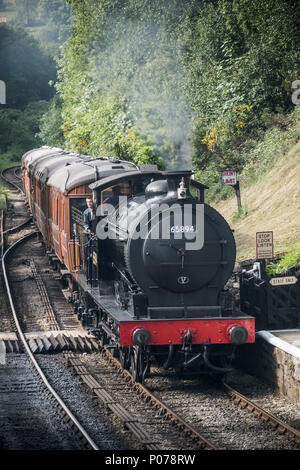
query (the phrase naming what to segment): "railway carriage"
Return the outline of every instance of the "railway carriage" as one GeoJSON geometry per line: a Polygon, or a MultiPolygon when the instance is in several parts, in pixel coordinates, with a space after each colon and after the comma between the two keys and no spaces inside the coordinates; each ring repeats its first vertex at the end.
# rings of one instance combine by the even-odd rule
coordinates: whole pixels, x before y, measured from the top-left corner
{"type": "Polygon", "coordinates": [[[112,158],[94,158],[47,147],[27,152],[22,159],[23,185],[30,208],[47,246],[57,257],[69,286],[75,310],[85,327],[89,328],[101,339],[102,343],[116,354],[125,368],[131,367],[135,379],[141,381],[149,371],[151,361],[155,359],[166,368],[176,365],[187,370],[192,367],[204,372],[223,373],[227,370],[235,348],[239,344],[254,342],[255,334],[254,318],[234,311],[228,305],[225,285],[233,270],[235,259],[235,243],[231,229],[220,214],[204,202],[205,185],[193,180],[191,171],[161,172],[155,165],[138,165],[112,158]],[[82,215],[88,196],[92,197],[97,209],[93,231],[86,233],[82,215]],[[182,211],[190,207],[190,224],[178,224],[173,209],[176,205],[182,211]],[[203,245],[187,249],[201,230],[203,231],[203,245]],[[125,188],[122,199],[115,198],[125,188]],[[153,209],[159,206],[164,208],[158,213],[153,209]],[[202,214],[201,224],[197,218],[198,212],[202,214]]]}

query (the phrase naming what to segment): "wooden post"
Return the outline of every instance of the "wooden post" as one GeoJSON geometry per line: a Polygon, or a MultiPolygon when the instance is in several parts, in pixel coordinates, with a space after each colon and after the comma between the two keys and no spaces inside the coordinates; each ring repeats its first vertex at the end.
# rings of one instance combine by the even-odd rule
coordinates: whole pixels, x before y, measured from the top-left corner
{"type": "Polygon", "coordinates": [[[235,185],[232,187],[234,187],[237,199],[238,210],[240,210],[242,208],[241,199],[240,190],[239,181],[237,181],[235,185]]]}

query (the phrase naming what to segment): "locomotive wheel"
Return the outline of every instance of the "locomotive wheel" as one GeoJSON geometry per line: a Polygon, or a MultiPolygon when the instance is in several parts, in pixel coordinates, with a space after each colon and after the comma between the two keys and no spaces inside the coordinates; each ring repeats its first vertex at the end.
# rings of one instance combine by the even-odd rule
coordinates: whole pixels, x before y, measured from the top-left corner
{"type": "Polygon", "coordinates": [[[143,382],[143,380],[146,376],[149,371],[149,367],[150,365],[148,359],[147,353],[139,346],[133,346],[131,350],[130,357],[130,370],[133,377],[136,382],[143,382]]]}
{"type": "Polygon", "coordinates": [[[124,346],[126,347],[120,347],[119,354],[119,358],[121,366],[125,369],[129,369],[130,365],[130,353],[128,347],[124,346]]]}
{"type": "Polygon", "coordinates": [[[140,365],[140,360],[141,354],[140,349],[138,346],[132,348],[130,356],[130,371],[132,375],[134,380],[137,382],[141,382],[142,378],[142,373],[140,365]]]}
{"type": "Polygon", "coordinates": [[[113,346],[113,347],[109,345],[109,348],[108,348],[113,357],[117,358],[118,356],[118,348],[117,346],[113,346]]]}

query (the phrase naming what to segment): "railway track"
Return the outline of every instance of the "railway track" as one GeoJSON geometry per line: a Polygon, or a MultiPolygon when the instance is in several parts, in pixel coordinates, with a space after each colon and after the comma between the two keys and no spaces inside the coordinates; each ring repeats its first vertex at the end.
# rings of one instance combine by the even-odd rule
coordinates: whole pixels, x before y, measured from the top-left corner
{"type": "MultiPolygon", "coordinates": [[[[162,399],[161,395],[134,381],[130,373],[122,368],[118,360],[113,357],[107,350],[103,349],[101,355],[97,355],[96,363],[100,361],[103,366],[102,371],[89,367],[89,358],[74,353],[67,346],[64,356],[65,360],[83,384],[88,387],[93,397],[97,399],[101,405],[115,415],[119,421],[138,441],[142,447],[151,450],[157,450],[173,448],[168,439],[162,436],[163,432],[157,429],[161,426],[165,426],[175,443],[174,449],[183,448],[193,449],[214,450],[232,448],[226,436],[222,436],[222,440],[215,438],[216,431],[210,433],[209,428],[217,429],[208,421],[206,425],[204,418],[200,418],[201,424],[196,426],[190,414],[183,409],[176,411],[170,402],[174,396],[167,397],[167,400],[162,399]],[[125,387],[125,394],[135,394],[145,407],[136,403],[134,411],[130,409],[133,405],[127,406],[122,405],[118,393],[125,387]],[[120,376],[121,384],[109,369],[116,371],[120,376]],[[105,361],[108,365],[106,374],[102,375],[105,368],[105,361]],[[148,420],[141,418],[142,414],[150,416],[148,420]],[[140,415],[136,410],[141,407],[140,415]]],[[[271,429],[277,430],[282,438],[293,442],[291,448],[297,447],[300,441],[300,434],[298,430],[259,407],[225,383],[223,401],[227,394],[235,404],[240,404],[242,411],[249,410],[254,418],[262,417],[264,427],[271,423],[271,429]]],[[[48,278],[40,274],[33,260],[30,260],[29,265],[40,294],[44,309],[47,313],[51,330],[60,332],[62,326],[53,310],[53,303],[51,290],[49,286],[51,274],[48,278]]],[[[28,344],[28,338],[24,337],[26,347],[34,358],[32,351],[41,352],[37,347],[28,344]]],[[[186,408],[192,408],[192,403],[182,394],[181,399],[186,400],[186,408]]],[[[198,410],[202,399],[193,393],[193,398],[198,400],[198,410]]],[[[13,250],[21,241],[12,245],[9,249],[13,250]]],[[[6,251],[3,257],[5,262],[6,251]]]]}
{"type": "Polygon", "coordinates": [[[107,350],[103,349],[101,355],[97,360],[98,364],[95,368],[87,365],[85,359],[76,357],[71,353],[64,353],[69,365],[70,365],[96,398],[114,413],[127,429],[131,431],[147,450],[175,449],[219,450],[217,446],[189,424],[171,409],[158,400],[152,393],[140,384],[135,382],[131,374],[122,368],[120,364],[107,350]],[[116,371],[120,374],[121,381],[116,379],[116,371]]]}
{"type": "Polygon", "coordinates": [[[32,217],[28,215],[24,202],[24,194],[22,184],[22,180],[19,173],[21,169],[18,167],[12,167],[5,169],[1,170],[0,174],[0,178],[10,189],[12,196],[10,199],[11,208],[8,204],[7,194],[6,197],[6,210],[9,213],[13,211],[14,213],[14,223],[8,223],[8,227],[5,227],[4,216],[3,217],[3,224],[1,232],[4,240],[7,235],[18,231],[26,227],[32,221],[32,217]]]}
{"type": "MultiPolygon", "coordinates": [[[[98,451],[98,447],[57,393],[50,384],[31,351],[21,327],[16,313],[14,300],[11,291],[7,270],[7,260],[14,251],[16,247],[23,243],[27,239],[34,235],[37,231],[31,229],[30,233],[20,238],[12,244],[5,250],[5,242],[4,233],[10,232],[4,230],[3,214],[2,213],[1,228],[1,238],[2,244],[1,248],[2,274],[8,300],[14,324],[14,328],[18,337],[19,342],[22,343],[22,347],[26,354],[27,363],[29,362],[32,368],[26,375],[30,374],[37,377],[39,385],[43,387],[51,396],[50,401],[55,402],[55,407],[59,408],[59,414],[63,416],[68,425],[76,435],[76,440],[84,444],[84,447],[98,451]]],[[[1,178],[7,183],[14,186],[14,189],[22,193],[20,186],[20,180],[13,169],[13,176],[11,177],[12,173],[12,169],[1,172],[1,178]],[[17,178],[18,184],[14,183],[17,178]],[[9,173],[10,177],[7,176],[9,173]]],[[[21,401],[12,400],[14,408],[13,413],[18,413],[18,407],[17,403],[21,404],[21,409],[24,409],[24,403],[22,406],[22,398],[25,398],[27,404],[28,400],[28,391],[25,386],[25,391],[22,395],[21,401]]],[[[5,387],[5,380],[10,377],[7,374],[7,367],[2,371],[3,378],[2,382],[4,385],[1,396],[5,398],[9,393],[9,386],[5,387]]],[[[8,384],[13,383],[11,393],[17,393],[14,389],[15,385],[18,381],[20,377],[14,376],[12,381],[8,379],[8,384]]],[[[21,373],[21,380],[23,380],[24,375],[21,373]]],[[[24,430],[29,426],[20,427],[24,430]]],[[[16,230],[20,230],[20,225],[18,225],[16,230]]],[[[23,433],[26,442],[27,435],[23,433]]],[[[19,366],[13,368],[18,371],[19,366]]],[[[80,445],[74,448],[80,448],[80,445]]]]}
{"type": "MultiPolygon", "coordinates": [[[[108,385],[104,387],[102,378],[100,381],[94,378],[81,361],[77,354],[67,348],[64,355],[68,365],[72,367],[75,373],[83,383],[87,385],[92,393],[102,404],[104,408],[110,410],[120,422],[121,425],[126,427],[132,434],[142,447],[151,450],[157,450],[161,449],[161,442],[163,438],[166,442],[166,448],[169,446],[175,450],[182,430],[187,426],[182,421],[174,432],[174,422],[170,423],[160,423],[159,427],[165,427],[165,430],[155,431],[160,433],[158,438],[154,440],[152,436],[154,427],[148,424],[149,430],[145,432],[144,411],[144,405],[142,405],[142,412],[137,416],[119,403],[119,398],[115,398],[111,393],[111,389],[114,385],[116,380],[115,369],[109,373],[108,385]],[[173,436],[173,444],[169,442],[171,440],[165,436],[170,433],[171,429],[173,436]]],[[[61,331],[54,310],[57,300],[53,297],[55,289],[47,290],[42,278],[39,274],[35,263],[31,260],[29,264],[24,267],[30,269],[34,277],[30,282],[38,281],[38,289],[42,302],[41,306],[37,306],[35,299],[33,303],[37,309],[40,318],[44,317],[49,320],[48,325],[52,331],[61,331]]],[[[193,448],[202,449],[212,449],[216,448],[198,433],[194,433],[191,439],[187,433],[181,445],[189,445],[193,448]]],[[[153,421],[156,429],[157,427],[157,411],[150,406],[153,421]]],[[[31,329],[36,325],[35,320],[30,325],[28,318],[26,321],[26,330],[31,329]]],[[[28,345],[31,351],[39,352],[36,346],[29,340],[28,345]]],[[[26,294],[23,290],[22,304],[26,306],[26,294]]],[[[19,265],[17,254],[15,254],[13,264],[19,265]]],[[[16,274],[11,266],[11,272],[16,279],[16,274]]],[[[26,252],[23,251],[22,257],[26,256],[26,252]]],[[[97,362],[99,359],[99,355],[97,355],[97,362]]]]}
{"type": "MultiPolygon", "coordinates": [[[[106,349],[103,353],[118,371],[121,375],[134,389],[143,399],[175,425],[182,429],[182,432],[186,432],[192,438],[200,442],[199,433],[202,439],[208,442],[207,448],[214,449],[227,449],[226,436],[222,445],[218,444],[214,439],[205,429],[205,424],[201,428],[201,434],[198,427],[188,423],[191,418],[185,416],[184,410],[179,413],[174,412],[174,407],[165,402],[154,393],[142,384],[134,382],[133,378],[130,373],[122,368],[118,360],[113,357],[106,349]]],[[[278,432],[280,436],[288,439],[291,443],[292,448],[300,449],[300,431],[277,417],[256,404],[251,400],[228,384],[224,382],[222,386],[232,401],[242,409],[249,411],[257,420],[261,419],[263,423],[269,425],[270,430],[278,432]]],[[[185,398],[184,400],[187,408],[193,407],[185,398]]],[[[217,385],[215,390],[219,390],[219,385],[217,385]]]]}
{"type": "Polygon", "coordinates": [[[0,172],[0,176],[3,181],[10,186],[12,186],[16,189],[23,193],[22,178],[20,174],[20,167],[18,166],[11,166],[13,167],[5,168],[0,172]]]}
{"type": "Polygon", "coordinates": [[[19,244],[23,243],[24,239],[28,238],[34,235],[34,231],[17,241],[5,251],[2,257],[2,269],[7,293],[11,310],[16,327],[19,339],[20,340],[25,351],[38,376],[40,381],[46,388],[60,408],[66,419],[75,431],[78,437],[80,434],[80,439],[85,442],[86,446],[91,449],[96,450],[98,449],[98,447],[72,413],[61,399],[55,390],[53,389],[39,365],[29,347],[19,322],[15,307],[13,298],[7,273],[6,261],[9,256],[19,244]]]}
{"type": "Polygon", "coordinates": [[[232,399],[235,404],[241,408],[246,410],[253,414],[265,422],[269,423],[274,430],[278,432],[282,435],[286,436],[291,439],[296,443],[300,444],[300,430],[296,429],[272,414],[267,411],[242,394],[226,383],[224,382],[224,386],[227,392],[232,399]]]}
{"type": "MultiPolygon", "coordinates": [[[[46,385],[46,378],[34,357],[33,352],[41,352],[38,347],[40,343],[32,338],[28,340],[28,334],[22,330],[31,331],[37,323],[29,324],[27,318],[25,324],[22,318],[21,324],[16,311],[14,299],[14,294],[21,294],[22,300],[19,310],[26,305],[26,291],[29,291],[28,286],[22,291],[20,287],[27,276],[31,282],[35,283],[41,300],[41,304],[37,309],[40,318],[44,316],[48,327],[54,332],[60,332],[62,324],[57,318],[57,311],[52,306],[57,303],[57,297],[53,302],[53,297],[55,294],[55,289],[51,289],[51,281],[45,273],[41,273],[32,256],[37,250],[37,248],[29,248],[32,257],[27,258],[27,253],[24,249],[24,242],[33,237],[35,232],[32,229],[31,232],[13,243],[10,246],[3,254],[2,260],[4,277],[12,312],[16,326],[18,338],[22,345],[22,349],[27,353],[43,381],[46,385]],[[22,273],[23,279],[19,279],[21,283],[13,292],[10,287],[6,270],[7,259],[11,253],[14,253],[13,261],[10,267],[10,277],[17,281],[19,280],[14,270],[14,266],[18,266],[22,273]],[[16,253],[19,246],[22,246],[22,256],[20,260],[16,253]],[[27,275],[29,270],[31,271],[31,276],[27,275]],[[51,300],[48,295],[48,289],[50,293],[51,300]]],[[[112,411],[126,429],[130,430],[135,440],[139,443],[138,446],[152,450],[159,450],[161,446],[162,431],[156,441],[151,437],[151,433],[145,431],[144,424],[135,416],[111,397],[109,392],[100,384],[86,372],[82,372],[84,365],[77,364],[79,360],[75,353],[69,351],[64,353],[68,364],[73,366],[76,373],[86,383],[91,385],[93,392],[102,402],[104,407],[112,411]]],[[[198,434],[196,440],[191,441],[193,448],[214,448],[214,446],[204,439],[198,434]]],[[[175,432],[175,437],[172,441],[176,442],[182,430],[182,427],[175,432]]],[[[85,440],[90,447],[93,447],[81,430],[85,440]]],[[[30,299],[32,306],[36,302],[32,296],[30,299]]],[[[62,350],[69,349],[70,344],[66,343],[67,348],[61,347],[62,350]]],[[[74,415],[71,419],[74,425],[78,427],[78,423],[74,423],[74,415]]],[[[176,449],[176,444],[173,444],[173,448],[176,449]]],[[[115,382],[115,376],[111,379],[115,382]]],[[[55,392],[51,390],[52,395],[55,392]]],[[[51,386],[47,383],[47,387],[51,386]]]]}
{"type": "Polygon", "coordinates": [[[11,167],[1,170],[0,174],[0,178],[8,185],[23,194],[25,194],[23,192],[22,179],[20,175],[20,168],[19,166],[17,167],[11,167]]]}

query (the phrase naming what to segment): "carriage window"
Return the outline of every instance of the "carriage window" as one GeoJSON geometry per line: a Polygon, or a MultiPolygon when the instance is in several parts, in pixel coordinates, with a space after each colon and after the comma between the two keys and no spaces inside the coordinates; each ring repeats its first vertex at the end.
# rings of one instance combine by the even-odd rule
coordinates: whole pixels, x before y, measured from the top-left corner
{"type": "Polygon", "coordinates": [[[53,194],[52,201],[52,219],[53,223],[57,225],[58,223],[58,194],[54,192],[53,194]]]}
{"type": "Polygon", "coordinates": [[[65,200],[63,195],[61,195],[60,199],[60,203],[58,207],[59,211],[59,221],[60,227],[64,228],[64,216],[65,204],[65,200]]]}

